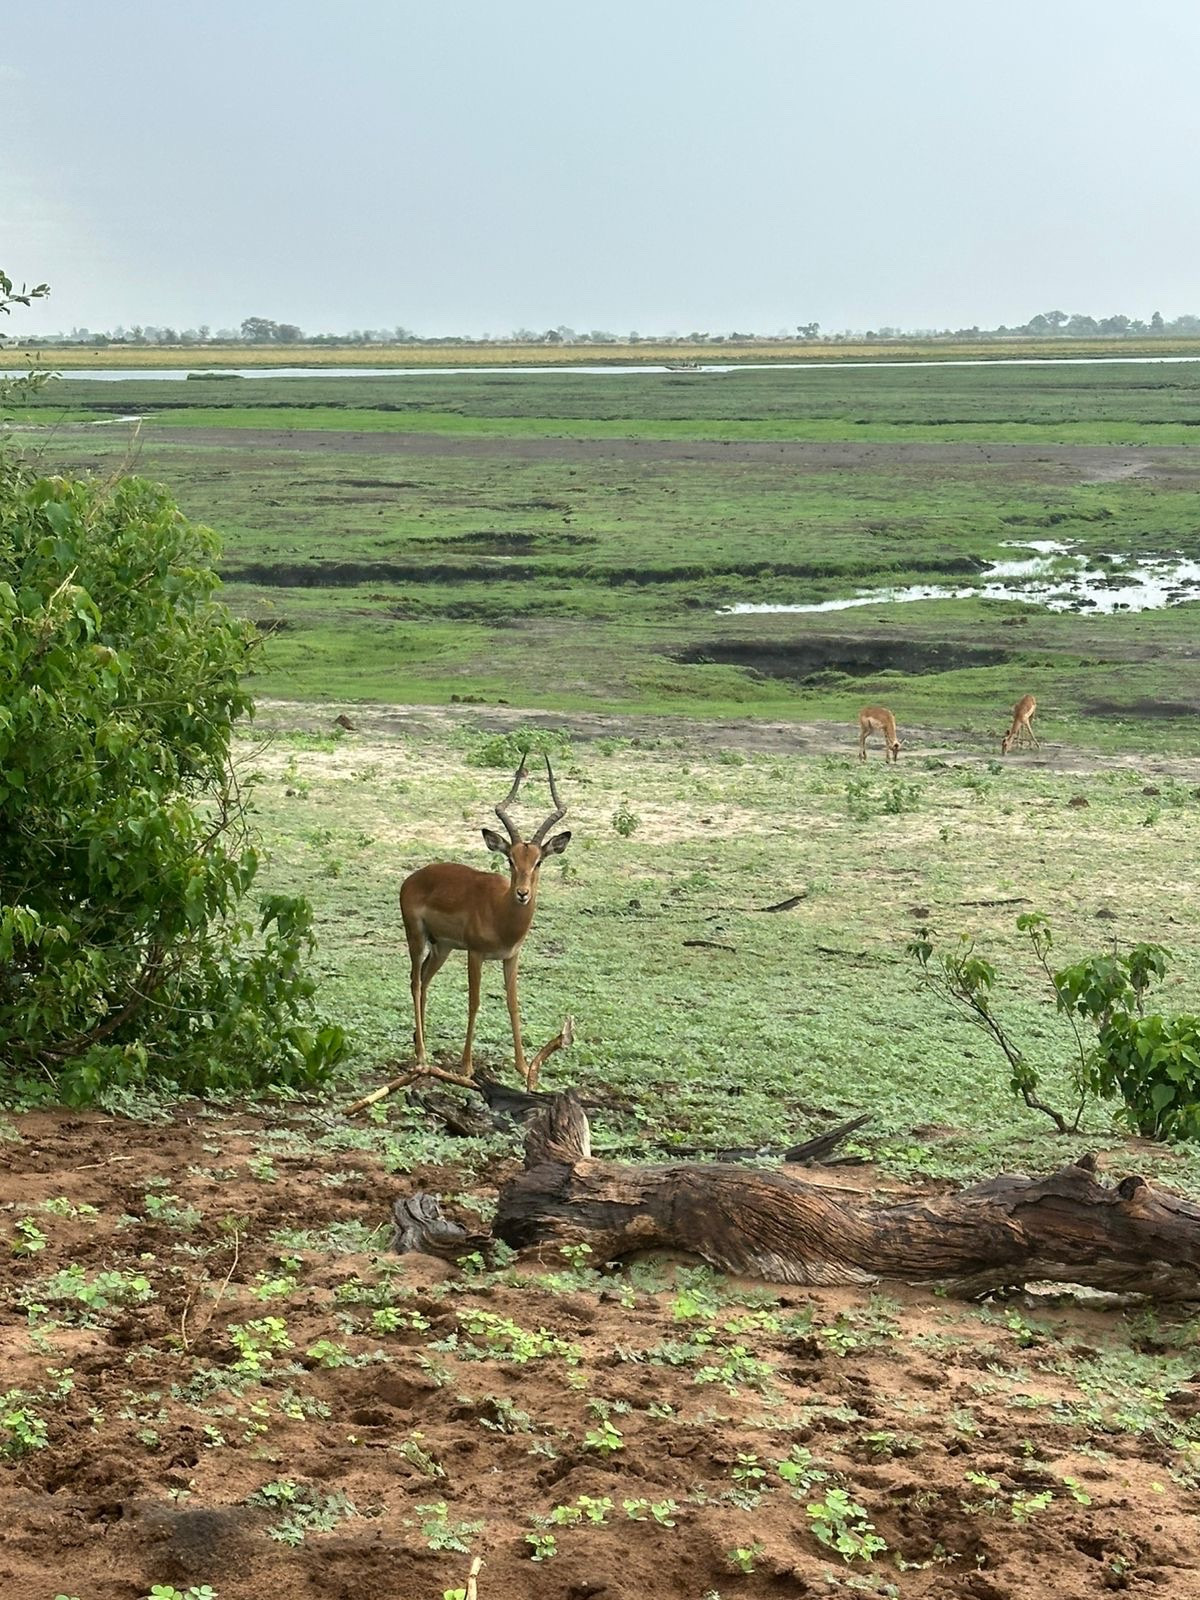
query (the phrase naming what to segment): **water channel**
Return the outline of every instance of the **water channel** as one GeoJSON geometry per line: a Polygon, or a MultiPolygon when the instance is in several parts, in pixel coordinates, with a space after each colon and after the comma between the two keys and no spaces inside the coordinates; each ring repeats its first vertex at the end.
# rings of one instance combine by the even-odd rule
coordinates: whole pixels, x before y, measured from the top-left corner
{"type": "Polygon", "coordinates": [[[741,603],[719,608],[721,614],[735,615],[833,612],[874,605],[936,600],[977,598],[1019,601],[1040,605],[1051,611],[1083,611],[1100,614],[1158,609],[1200,599],[1200,561],[1178,558],[1146,558],[1134,564],[1117,554],[1088,557],[1073,554],[1073,545],[1054,541],[1014,542],[1011,547],[1032,554],[987,563],[977,582],[970,585],[922,584],[861,590],[856,596],[809,603],[741,603]]]}

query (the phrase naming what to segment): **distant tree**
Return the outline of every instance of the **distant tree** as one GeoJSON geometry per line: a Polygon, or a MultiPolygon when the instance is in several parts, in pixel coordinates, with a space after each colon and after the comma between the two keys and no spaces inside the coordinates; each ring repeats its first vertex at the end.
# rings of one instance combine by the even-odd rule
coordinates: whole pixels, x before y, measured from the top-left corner
{"type": "Polygon", "coordinates": [[[1067,313],[1056,310],[1035,315],[1021,331],[1034,336],[1052,336],[1059,333],[1068,320],[1067,313]]]}
{"type": "Polygon", "coordinates": [[[1156,310],[1152,315],[1149,327],[1149,331],[1156,334],[1164,332],[1164,321],[1160,312],[1156,310]]]}
{"type": "Polygon", "coordinates": [[[1118,314],[1102,319],[1099,324],[1099,332],[1109,334],[1122,334],[1128,332],[1130,327],[1130,320],[1128,316],[1118,314]]]}
{"type": "Polygon", "coordinates": [[[1068,335],[1079,337],[1093,335],[1099,332],[1099,328],[1095,319],[1089,316],[1080,314],[1074,314],[1069,319],[1065,330],[1068,335]]]}
{"type": "Polygon", "coordinates": [[[301,343],[303,339],[303,333],[300,327],[294,324],[286,323],[275,324],[272,338],[274,342],[289,344],[301,343]]]}
{"type": "Polygon", "coordinates": [[[208,342],[211,330],[208,324],[201,324],[196,331],[197,340],[202,343],[208,342]]]}
{"type": "Polygon", "coordinates": [[[248,317],[241,323],[241,336],[245,341],[258,343],[271,341],[275,336],[276,323],[268,319],[257,317],[248,317]]]}
{"type": "Polygon", "coordinates": [[[810,322],[809,324],[797,325],[796,331],[802,339],[814,339],[819,336],[820,326],[819,322],[810,322]]]}

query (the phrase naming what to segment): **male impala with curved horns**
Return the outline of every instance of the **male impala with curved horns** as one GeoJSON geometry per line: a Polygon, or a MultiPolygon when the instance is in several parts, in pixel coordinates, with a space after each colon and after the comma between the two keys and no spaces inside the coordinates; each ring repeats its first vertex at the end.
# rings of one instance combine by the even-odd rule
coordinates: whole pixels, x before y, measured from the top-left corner
{"type": "Polygon", "coordinates": [[[859,711],[859,723],[860,760],[867,760],[866,743],[868,736],[878,733],[882,735],[885,745],[885,764],[890,760],[897,763],[901,744],[898,738],[895,719],[890,710],[880,706],[868,706],[859,711]]]}
{"type": "Polygon", "coordinates": [[[1002,755],[1006,755],[1010,748],[1020,748],[1023,737],[1027,737],[1034,747],[1040,749],[1040,743],[1032,732],[1031,722],[1036,710],[1036,698],[1031,694],[1026,694],[1014,705],[1012,722],[1007,732],[1002,736],[1001,749],[1002,755]]]}
{"type": "Polygon", "coordinates": [[[526,843],[508,813],[526,771],[526,751],[506,797],[494,809],[509,834],[507,841],[488,828],[481,830],[488,848],[507,857],[511,876],[507,883],[497,874],[454,863],[434,863],[412,873],[401,886],[400,904],[412,964],[411,983],[415,1020],[416,1064],[425,1065],[425,1006],[429,983],[454,949],[465,949],[468,957],[468,1023],[461,1064],[465,1075],[471,1073],[473,1036],[480,997],[482,964],[486,960],[502,960],[517,1070],[530,1085],[523,1048],[517,990],[518,956],[536,910],[539,867],[546,858],[564,852],[572,836],[566,831],[545,840],[550,828],[565,815],[547,755],[546,766],[554,809],[526,843]]]}

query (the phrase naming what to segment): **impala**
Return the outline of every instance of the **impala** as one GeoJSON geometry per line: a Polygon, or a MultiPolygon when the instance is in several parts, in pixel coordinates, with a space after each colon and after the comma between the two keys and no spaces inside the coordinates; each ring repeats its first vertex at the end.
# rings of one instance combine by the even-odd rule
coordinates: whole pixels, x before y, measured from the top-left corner
{"type": "Polygon", "coordinates": [[[425,1009],[429,983],[454,949],[465,949],[468,963],[468,1021],[461,1065],[466,1076],[471,1073],[473,1036],[480,997],[482,963],[487,960],[502,960],[517,1070],[530,1083],[522,1042],[517,986],[519,951],[531,925],[536,907],[540,866],[547,857],[563,853],[571,838],[570,832],[562,832],[547,840],[545,836],[566,810],[559,798],[549,758],[545,758],[554,811],[542,822],[528,842],[523,841],[508,812],[526,772],[527,752],[522,758],[509,793],[494,811],[509,833],[508,841],[489,828],[481,830],[489,850],[506,856],[511,874],[507,882],[497,874],[454,863],[440,862],[423,867],[406,878],[400,890],[400,904],[410,956],[417,1065],[425,1066],[425,1009]]]}
{"type": "Polygon", "coordinates": [[[1031,722],[1036,710],[1036,698],[1031,694],[1026,694],[1014,705],[1012,722],[1007,732],[1002,736],[1001,747],[1002,756],[1007,754],[1010,748],[1020,748],[1023,736],[1027,736],[1035,748],[1040,748],[1040,743],[1032,732],[1031,722]]]}
{"type": "Polygon", "coordinates": [[[868,736],[877,733],[882,735],[885,743],[885,765],[888,760],[897,761],[901,745],[897,735],[895,718],[889,709],[878,706],[867,706],[859,712],[859,728],[860,760],[867,760],[866,743],[868,736]]]}

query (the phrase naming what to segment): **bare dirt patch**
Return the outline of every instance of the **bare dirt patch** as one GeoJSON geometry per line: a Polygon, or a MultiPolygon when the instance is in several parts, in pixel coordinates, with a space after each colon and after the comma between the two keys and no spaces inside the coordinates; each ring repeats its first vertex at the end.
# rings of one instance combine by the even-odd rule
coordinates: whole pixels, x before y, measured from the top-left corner
{"type": "Polygon", "coordinates": [[[760,1286],[621,1276],[547,1279],[536,1266],[485,1279],[424,1258],[390,1259],[383,1251],[390,1198],[422,1185],[488,1201],[511,1164],[501,1156],[479,1172],[422,1166],[391,1176],[376,1151],[337,1136],[341,1121],[181,1111],[164,1126],[72,1113],[21,1117],[0,1174],[0,1219],[8,1236],[27,1217],[46,1235],[43,1249],[0,1262],[0,1326],[7,1384],[45,1421],[46,1443],[0,1463],[0,1593],[17,1597],[140,1600],[152,1583],[212,1584],[222,1600],[427,1599],[464,1583],[469,1557],[449,1537],[485,1557],[481,1596],[626,1599],[826,1593],[825,1575],[876,1574],[910,1600],[1082,1599],[1132,1582],[1178,1596],[1200,1593],[1199,1495],[1180,1479],[1172,1430],[1187,1417],[1189,1386],[1176,1390],[1140,1429],[1095,1384],[1131,1351],[1118,1315],[1046,1301],[977,1313],[914,1291],[883,1301],[862,1290],[761,1292],[760,1286]],[[815,1542],[811,1512],[835,1486],[847,1490],[889,1548],[872,1563],[842,1561],[815,1542]],[[86,1304],[61,1294],[64,1273],[146,1283],[138,1303],[86,1304]],[[236,1332],[274,1316],[283,1332],[269,1360],[249,1371],[236,1332]],[[508,1332],[489,1338],[473,1314],[562,1345],[515,1361],[508,1332]],[[535,1563],[526,1534],[553,1535],[554,1553],[535,1563]]]}
{"type": "MultiPolygon", "coordinates": [[[[858,724],[740,718],[695,720],[684,717],[598,712],[564,712],[499,705],[460,707],[313,704],[308,702],[263,699],[258,702],[258,724],[263,730],[292,729],[328,734],[339,711],[347,709],[360,735],[369,740],[446,733],[464,727],[488,733],[504,733],[526,727],[554,730],[581,741],[620,738],[652,747],[665,743],[706,753],[721,749],[792,756],[856,755],[858,724]]],[[[1200,784],[1200,758],[1151,756],[1136,754],[1100,755],[1044,740],[1040,751],[1011,758],[1038,770],[1081,773],[1125,770],[1176,777],[1200,784]]],[[[966,765],[985,764],[997,758],[999,738],[981,750],[978,738],[960,731],[906,724],[902,731],[905,744],[903,764],[928,756],[966,765]]]]}

